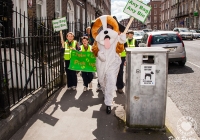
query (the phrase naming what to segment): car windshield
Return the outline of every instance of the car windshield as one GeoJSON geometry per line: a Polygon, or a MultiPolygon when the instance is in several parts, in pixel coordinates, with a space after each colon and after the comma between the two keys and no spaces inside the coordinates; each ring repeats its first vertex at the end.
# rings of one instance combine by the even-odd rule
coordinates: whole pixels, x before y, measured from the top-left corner
{"type": "Polygon", "coordinates": [[[163,34],[159,35],[154,35],[152,39],[152,42],[150,43],[155,44],[164,44],[177,43],[181,43],[181,39],[179,38],[177,34],[163,34]]]}
{"type": "Polygon", "coordinates": [[[141,31],[136,32],[141,35],[139,36],[143,36],[145,34],[143,33],[145,32],[141,31]]]}
{"type": "Polygon", "coordinates": [[[187,29],[180,29],[180,32],[191,32],[187,29]]]}
{"type": "Polygon", "coordinates": [[[140,36],[142,35],[138,32],[134,32],[134,36],[140,36]]]}

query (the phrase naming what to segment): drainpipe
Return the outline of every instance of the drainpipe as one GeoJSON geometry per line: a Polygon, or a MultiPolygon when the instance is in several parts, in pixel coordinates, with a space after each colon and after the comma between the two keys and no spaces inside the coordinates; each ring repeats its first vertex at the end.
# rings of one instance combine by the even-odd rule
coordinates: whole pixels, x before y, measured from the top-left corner
{"type": "Polygon", "coordinates": [[[86,34],[86,29],[88,25],[87,24],[87,0],[85,0],[85,32],[86,34]]]}
{"type": "Polygon", "coordinates": [[[179,27],[179,0],[178,0],[178,4],[177,13],[177,27],[179,27]]]}

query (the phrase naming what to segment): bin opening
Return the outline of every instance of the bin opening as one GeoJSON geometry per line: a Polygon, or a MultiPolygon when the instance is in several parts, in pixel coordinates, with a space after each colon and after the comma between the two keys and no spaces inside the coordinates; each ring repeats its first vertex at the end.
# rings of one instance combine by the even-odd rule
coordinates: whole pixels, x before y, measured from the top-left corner
{"type": "Polygon", "coordinates": [[[153,64],[154,62],[154,56],[152,55],[143,55],[143,63],[148,63],[153,64]]]}

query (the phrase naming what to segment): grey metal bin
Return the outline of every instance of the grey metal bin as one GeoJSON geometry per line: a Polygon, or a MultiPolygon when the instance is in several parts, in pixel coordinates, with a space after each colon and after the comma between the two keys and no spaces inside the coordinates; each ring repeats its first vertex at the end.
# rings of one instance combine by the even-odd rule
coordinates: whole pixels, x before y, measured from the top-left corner
{"type": "Polygon", "coordinates": [[[160,47],[138,47],[134,48],[127,48],[126,50],[127,54],[126,59],[126,90],[125,88],[126,96],[126,103],[125,107],[126,113],[126,121],[128,126],[134,128],[164,128],[165,124],[166,105],[167,93],[167,86],[168,64],[168,50],[160,47]]]}

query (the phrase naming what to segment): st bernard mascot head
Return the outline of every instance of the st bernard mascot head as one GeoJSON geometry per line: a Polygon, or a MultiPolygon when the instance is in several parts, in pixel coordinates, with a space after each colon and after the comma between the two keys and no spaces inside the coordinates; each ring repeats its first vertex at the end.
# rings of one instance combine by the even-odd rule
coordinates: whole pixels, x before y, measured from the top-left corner
{"type": "MultiPolygon", "coordinates": [[[[95,54],[95,56],[98,52],[94,52],[94,51],[98,51],[98,48],[95,48],[95,47],[98,44],[96,43],[97,41],[100,45],[105,47],[105,49],[109,49],[112,44],[117,40],[119,33],[123,32],[125,29],[125,27],[118,22],[116,18],[110,15],[103,15],[96,19],[91,25],[91,34],[92,36],[95,40],[96,41],[93,46],[94,46],[94,48],[93,51],[95,54]]],[[[116,48],[116,52],[119,53],[117,50],[119,48],[116,48]]],[[[118,46],[119,45],[115,46],[118,47],[118,46]]]]}

